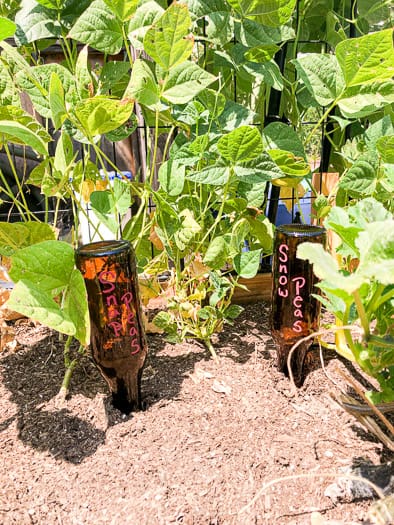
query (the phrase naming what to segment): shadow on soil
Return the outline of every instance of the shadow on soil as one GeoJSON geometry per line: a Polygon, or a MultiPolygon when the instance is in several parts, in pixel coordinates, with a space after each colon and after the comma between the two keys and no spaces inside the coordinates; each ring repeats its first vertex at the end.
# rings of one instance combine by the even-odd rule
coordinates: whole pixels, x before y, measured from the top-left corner
{"type": "MultiPolygon", "coordinates": [[[[54,401],[59,391],[64,374],[63,349],[57,334],[51,334],[33,345],[22,348],[3,357],[1,363],[4,384],[11,393],[11,399],[19,408],[16,416],[19,435],[22,442],[40,451],[47,451],[56,458],[77,464],[93,454],[105,440],[105,431],[96,427],[91,423],[72,414],[67,407],[56,408],[54,401]]],[[[172,356],[163,351],[165,344],[164,336],[153,335],[148,337],[149,350],[142,382],[142,395],[144,403],[147,407],[164,400],[177,398],[186,375],[194,370],[196,363],[211,360],[210,352],[203,346],[195,342],[180,349],[180,354],[172,356]]],[[[112,407],[107,386],[92,362],[87,358],[81,358],[80,365],[74,371],[70,387],[70,394],[72,398],[78,394],[93,400],[99,395],[107,397],[104,404],[109,426],[124,420],[119,412],[112,407]]],[[[247,362],[256,351],[256,345],[242,340],[242,336],[249,330],[259,332],[260,320],[248,319],[247,308],[236,327],[229,326],[221,333],[215,346],[220,354],[241,364],[247,362]]],[[[4,429],[16,419],[11,417],[0,426],[0,431],[4,429]]]]}
{"type": "MultiPolygon", "coordinates": [[[[16,416],[19,435],[22,442],[40,451],[48,451],[52,456],[73,463],[79,463],[85,458],[93,454],[105,439],[105,432],[96,428],[90,423],[75,416],[66,408],[58,409],[50,403],[58,393],[63,379],[64,369],[62,350],[52,335],[41,340],[38,344],[10,354],[2,359],[2,374],[4,383],[12,395],[10,400],[18,405],[18,412],[16,416]]],[[[95,369],[88,360],[84,358],[83,366],[76,370],[73,383],[77,388],[73,388],[73,393],[80,393],[91,398],[106,390],[95,369]]],[[[15,419],[10,417],[0,428],[1,431],[15,419]]]]}

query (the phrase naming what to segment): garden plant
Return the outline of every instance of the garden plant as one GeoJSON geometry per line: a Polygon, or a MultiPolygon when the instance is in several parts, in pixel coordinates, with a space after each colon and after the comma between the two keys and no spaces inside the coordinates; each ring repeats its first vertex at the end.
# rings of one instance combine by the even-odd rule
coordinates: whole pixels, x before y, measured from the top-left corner
{"type": "Polygon", "coordinates": [[[326,304],[344,324],[351,322],[358,311],[366,342],[356,344],[345,331],[350,354],[365,370],[379,379],[384,400],[392,397],[392,275],[380,282],[371,268],[374,264],[390,269],[391,238],[377,246],[368,240],[381,221],[393,221],[393,150],[394,54],[390,4],[382,0],[355,3],[283,0],[268,3],[239,0],[192,0],[181,2],[82,0],[24,0],[10,3],[0,20],[0,139],[11,170],[13,183],[1,172],[1,193],[20,214],[21,223],[0,223],[0,254],[10,260],[10,275],[15,284],[8,306],[80,342],[81,350],[89,343],[88,311],[83,279],[73,263],[79,236],[79,222],[86,200],[113,235],[133,242],[146,295],[161,293],[156,276],[167,274],[166,287],[174,292],[155,320],[173,342],[192,337],[202,340],[215,356],[211,338],[242,311],[231,299],[240,277],[251,278],[258,272],[263,256],[271,254],[274,225],[265,214],[271,187],[297,199],[313,184],[308,155],[322,127],[332,150],[331,167],[341,175],[336,189],[327,197],[313,187],[315,216],[343,238],[342,256],[361,260],[355,273],[341,277],[346,286],[336,302],[325,269],[319,270],[320,254],[302,253],[315,260],[326,304]],[[114,142],[128,138],[140,123],[135,115],[143,118],[147,139],[147,168],[134,173],[132,181],[117,179],[110,185],[109,171],[121,172],[100,146],[102,137],[114,142]],[[47,202],[55,202],[55,211],[64,201],[71,202],[75,227],[71,243],[59,239],[54,225],[34,215],[26,199],[21,182],[38,187],[47,202]],[[30,148],[38,156],[36,165],[30,173],[17,174],[9,143],[30,148]],[[55,43],[61,47],[62,61],[45,64],[42,52],[55,43]],[[30,100],[34,115],[25,111],[21,96],[30,100]],[[365,219],[367,202],[375,220],[365,219]],[[366,327],[376,319],[378,334],[366,327]],[[126,216],[131,204],[136,210],[131,217],[126,216]],[[303,125],[313,115],[313,125],[303,125]],[[375,258],[367,254],[369,243],[375,258]]]}

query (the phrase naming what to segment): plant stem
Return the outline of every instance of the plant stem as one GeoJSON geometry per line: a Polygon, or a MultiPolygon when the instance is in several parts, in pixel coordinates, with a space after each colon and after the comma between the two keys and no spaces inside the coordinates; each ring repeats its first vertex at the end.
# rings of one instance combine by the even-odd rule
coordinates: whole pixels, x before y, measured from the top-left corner
{"type": "Polygon", "coordinates": [[[212,356],[215,361],[219,361],[219,359],[214,347],[213,346],[210,339],[209,338],[205,338],[204,340],[204,344],[206,345],[212,356]]]}
{"type": "MultiPolygon", "coordinates": [[[[4,142],[4,147],[7,157],[10,166],[18,189],[18,195],[20,195],[23,205],[26,211],[27,218],[29,219],[32,215],[30,211],[24,194],[22,188],[18,175],[16,171],[14,163],[12,159],[11,153],[8,146],[8,143],[4,142]]],[[[23,211],[22,214],[23,216],[23,211]]]]}
{"type": "Polygon", "coordinates": [[[122,23],[122,35],[124,44],[130,65],[131,67],[133,64],[133,59],[131,55],[130,48],[130,46],[127,35],[125,31],[125,25],[126,24],[122,23]]]}
{"type": "Polygon", "coordinates": [[[372,297],[369,302],[366,309],[367,314],[370,314],[376,311],[377,307],[376,305],[378,304],[383,292],[385,285],[381,284],[378,284],[376,289],[372,296],[372,297]]]}
{"type": "Polygon", "coordinates": [[[377,310],[380,306],[393,297],[394,297],[394,289],[392,289],[380,296],[379,301],[378,299],[374,305],[374,310],[377,310]]]}
{"type": "Polygon", "coordinates": [[[84,346],[80,345],[77,353],[77,357],[73,359],[70,358],[70,347],[74,336],[68,336],[64,348],[64,362],[66,370],[58,396],[62,399],[65,399],[68,393],[71,379],[73,372],[77,365],[79,360],[79,357],[84,354],[84,346]]]}
{"type": "Polygon", "coordinates": [[[229,178],[224,188],[223,192],[222,201],[216,218],[212,225],[206,233],[202,240],[199,243],[195,251],[199,252],[201,247],[203,244],[209,237],[212,234],[222,218],[224,208],[227,197],[228,189],[230,185],[231,175],[231,173],[229,177],[229,178]]]}
{"type": "Polygon", "coordinates": [[[155,121],[154,138],[153,153],[152,157],[151,170],[149,179],[149,183],[152,188],[153,186],[154,178],[156,170],[156,162],[158,146],[159,123],[159,112],[157,109],[155,112],[155,121]]]}
{"type": "Polygon", "coordinates": [[[357,310],[361,323],[364,333],[364,337],[368,339],[370,331],[369,325],[369,321],[363,304],[362,303],[360,295],[358,290],[353,291],[353,295],[355,302],[357,310]]]}
{"type": "Polygon", "coordinates": [[[325,112],[324,112],[322,116],[307,136],[305,140],[305,146],[310,141],[316,131],[326,119],[330,113],[332,109],[336,106],[339,96],[338,98],[334,100],[325,112]]]}

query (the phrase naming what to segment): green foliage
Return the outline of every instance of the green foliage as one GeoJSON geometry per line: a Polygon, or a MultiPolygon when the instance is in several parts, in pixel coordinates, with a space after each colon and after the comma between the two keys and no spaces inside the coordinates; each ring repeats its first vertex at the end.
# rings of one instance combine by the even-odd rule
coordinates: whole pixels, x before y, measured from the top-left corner
{"type": "Polygon", "coordinates": [[[324,294],[321,300],[327,309],[334,314],[343,326],[361,327],[355,333],[346,328],[344,332],[347,348],[337,347],[338,352],[355,360],[366,373],[377,380],[380,386],[380,392],[370,392],[369,395],[373,402],[394,401],[394,330],[392,319],[394,312],[394,217],[377,201],[371,198],[361,200],[346,210],[341,208],[333,208],[325,221],[325,226],[337,234],[343,242],[337,252],[343,257],[341,266],[323,247],[312,243],[304,243],[298,248],[297,256],[311,261],[316,275],[321,279],[319,286],[324,294]],[[352,260],[357,260],[357,265],[348,263],[352,260]]]}
{"type": "MultiPolygon", "coordinates": [[[[9,142],[33,148],[40,160],[28,179],[47,197],[72,200],[74,210],[83,212],[85,202],[89,200],[97,218],[117,237],[129,207],[134,201],[139,208],[122,228],[124,237],[132,241],[139,259],[139,268],[153,275],[173,267],[170,283],[176,290],[168,311],[156,319],[173,340],[189,336],[201,338],[211,348],[210,337],[227,322],[231,322],[240,310],[230,304],[239,276],[249,278],[257,273],[261,258],[272,250],[273,226],[264,215],[267,182],[292,189],[311,177],[306,152],[328,114],[333,116],[334,130],[328,138],[340,154],[341,176],[337,191],[343,202],[371,197],[380,201],[386,210],[392,211],[394,189],[392,104],[394,100],[392,31],[385,0],[358,1],[358,16],[352,21],[359,32],[357,39],[346,38],[349,17],[335,2],[318,0],[299,4],[297,14],[295,0],[252,1],[248,0],[186,0],[179,2],[120,0],[24,0],[20,6],[11,1],[7,13],[0,12],[0,144],[6,149],[9,142]],[[108,170],[119,171],[99,148],[102,136],[114,141],[128,137],[135,127],[134,102],[153,131],[148,149],[147,168],[142,179],[109,183],[108,170]],[[44,128],[20,108],[20,94],[28,95],[37,114],[51,121],[58,134],[57,145],[48,152],[49,137],[44,128]],[[276,122],[265,125],[272,89],[281,92],[280,116],[293,125],[276,122]],[[57,41],[65,58],[59,63],[41,63],[38,52],[57,41]],[[301,140],[301,122],[311,107],[318,122],[305,140],[301,140]],[[317,46],[300,44],[297,57],[294,43],[304,39],[325,40],[330,51],[322,54],[317,46]],[[274,58],[287,46],[288,51],[282,70],[274,58]],[[351,140],[344,145],[345,130],[356,127],[351,140]],[[102,53],[102,62],[93,57],[92,49],[102,53]],[[4,40],[14,35],[17,48],[4,40]],[[149,213],[152,201],[156,209],[149,213]]],[[[40,277],[34,268],[30,280],[18,279],[19,303],[45,323],[48,308],[48,322],[85,342],[88,338],[71,311],[71,291],[75,285],[80,319],[87,323],[79,277],[72,271],[68,250],[61,244],[67,265],[61,287],[40,290],[31,285],[40,277]]],[[[18,251],[34,254],[36,237],[26,236],[27,244],[20,244],[22,230],[15,230],[15,243],[0,229],[0,248],[18,264],[18,251]]],[[[347,257],[357,249],[360,232],[353,223],[341,249],[347,257]]],[[[1,176],[4,193],[29,217],[28,205],[21,196],[14,197],[1,176]]],[[[321,218],[329,212],[331,199],[318,196],[315,202],[321,218]]],[[[343,278],[344,293],[352,294],[359,277],[343,278]]],[[[334,210],[331,220],[346,221],[342,213],[334,210]]],[[[327,261],[327,270],[338,276],[338,270],[327,261]]],[[[63,276],[57,261],[54,267],[63,276]]]]}
{"type": "Polygon", "coordinates": [[[36,222],[12,223],[0,222],[0,255],[9,257],[21,249],[46,240],[55,240],[55,235],[53,229],[49,224],[36,222]]]}
{"type": "Polygon", "coordinates": [[[12,266],[10,275],[16,284],[7,303],[8,307],[22,314],[62,333],[73,336],[86,346],[89,342],[89,327],[86,291],[82,275],[75,267],[74,260],[74,250],[68,243],[52,240],[41,242],[19,250],[12,256],[12,266]]]}

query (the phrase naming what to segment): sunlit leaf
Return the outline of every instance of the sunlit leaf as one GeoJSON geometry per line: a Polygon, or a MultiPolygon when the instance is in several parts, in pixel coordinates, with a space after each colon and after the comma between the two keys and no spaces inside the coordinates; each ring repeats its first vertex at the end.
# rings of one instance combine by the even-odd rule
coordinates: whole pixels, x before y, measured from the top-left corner
{"type": "Polygon", "coordinates": [[[74,110],[76,116],[80,124],[89,137],[93,137],[116,129],[128,119],[133,109],[133,102],[127,101],[121,101],[101,96],[97,96],[92,98],[84,100],[78,104],[74,110]]]}
{"type": "Polygon", "coordinates": [[[351,86],[390,79],[394,76],[393,29],[388,29],[368,34],[359,38],[347,39],[338,44],[335,51],[338,62],[343,72],[344,77],[347,87],[351,86]]]}
{"type": "Polygon", "coordinates": [[[225,264],[227,259],[228,253],[228,247],[224,237],[222,236],[218,236],[213,239],[210,243],[208,247],[203,260],[204,264],[213,269],[221,269],[225,264]]]}
{"type": "Polygon", "coordinates": [[[124,44],[121,23],[108,6],[104,0],[94,0],[78,19],[69,33],[69,37],[84,44],[87,44],[96,49],[110,55],[115,54],[120,52],[124,44]]]}
{"type": "Polygon", "coordinates": [[[168,101],[175,104],[185,104],[191,100],[209,85],[213,83],[216,79],[215,76],[201,68],[196,64],[192,62],[183,62],[183,63],[176,65],[170,71],[162,87],[161,96],[168,101]]]}
{"type": "Polygon", "coordinates": [[[259,156],[263,150],[263,146],[260,131],[255,127],[242,126],[225,135],[222,136],[218,142],[217,146],[222,157],[234,164],[239,162],[251,160],[259,156]]]}
{"type": "Polygon", "coordinates": [[[336,57],[332,55],[328,55],[315,53],[309,53],[300,57],[293,61],[300,77],[308,90],[320,105],[326,106],[333,102],[343,91],[345,86],[343,76],[336,57]]]}
{"type": "Polygon", "coordinates": [[[253,278],[257,273],[260,267],[262,250],[260,249],[258,250],[248,251],[237,255],[234,259],[234,267],[236,271],[240,277],[247,278],[253,278]]]}
{"type": "Polygon", "coordinates": [[[17,122],[8,121],[0,120],[0,137],[3,133],[2,142],[4,142],[4,138],[10,142],[15,142],[24,144],[31,147],[35,150],[42,155],[47,154],[47,143],[43,140],[27,127],[17,122]]]}
{"type": "Polygon", "coordinates": [[[144,40],[144,48],[151,58],[165,70],[169,70],[173,67],[185,61],[190,55],[192,51],[194,43],[193,39],[189,34],[189,30],[191,26],[191,19],[186,5],[179,3],[173,3],[153,25],[146,33],[144,40]]]}
{"type": "Polygon", "coordinates": [[[4,40],[4,39],[12,37],[14,34],[16,29],[16,25],[13,21],[8,19],[9,18],[0,17],[0,40],[4,40]]]}

